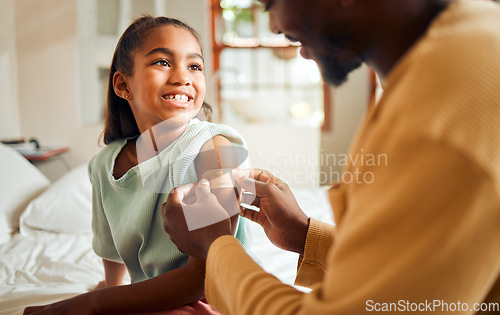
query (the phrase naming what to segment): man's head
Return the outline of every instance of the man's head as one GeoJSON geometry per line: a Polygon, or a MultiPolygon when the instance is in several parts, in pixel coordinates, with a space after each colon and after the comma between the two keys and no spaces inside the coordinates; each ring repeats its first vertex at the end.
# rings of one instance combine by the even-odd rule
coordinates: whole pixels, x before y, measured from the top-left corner
{"type": "Polygon", "coordinates": [[[427,29],[434,18],[449,4],[457,0],[297,0],[260,0],[270,14],[270,28],[275,34],[283,33],[289,40],[301,42],[302,46],[301,53],[303,57],[315,60],[318,64],[326,81],[337,86],[345,81],[349,73],[365,62],[375,70],[382,79],[387,75],[395,64],[427,29]]]}
{"type": "Polygon", "coordinates": [[[346,80],[349,73],[360,66],[366,60],[359,44],[355,41],[353,32],[347,18],[343,17],[343,6],[350,6],[352,1],[319,0],[315,1],[295,0],[260,0],[270,14],[270,29],[275,33],[283,33],[290,41],[297,41],[302,44],[301,55],[305,58],[316,60],[326,81],[337,86],[341,84],[346,80]]]}

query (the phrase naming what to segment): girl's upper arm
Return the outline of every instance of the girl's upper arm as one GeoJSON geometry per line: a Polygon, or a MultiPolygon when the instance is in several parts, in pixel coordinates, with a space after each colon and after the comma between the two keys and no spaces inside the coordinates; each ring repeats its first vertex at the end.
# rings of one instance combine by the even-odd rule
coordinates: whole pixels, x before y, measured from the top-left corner
{"type": "Polygon", "coordinates": [[[199,179],[201,179],[204,173],[210,170],[219,169],[224,169],[228,168],[232,169],[237,168],[239,164],[235,149],[228,139],[220,135],[216,135],[203,145],[198,156],[195,161],[196,171],[199,179]]]}
{"type": "MultiPolygon", "coordinates": [[[[195,165],[198,178],[201,179],[207,171],[222,169],[236,169],[239,165],[237,154],[231,142],[223,136],[217,135],[203,145],[195,161],[195,165]]],[[[230,170],[222,172],[227,176],[231,176],[232,185],[226,185],[222,188],[211,185],[211,191],[217,198],[219,202],[230,215],[233,229],[233,233],[235,233],[236,225],[240,208],[239,207],[239,195],[231,175],[228,175],[229,171],[230,170]]]]}

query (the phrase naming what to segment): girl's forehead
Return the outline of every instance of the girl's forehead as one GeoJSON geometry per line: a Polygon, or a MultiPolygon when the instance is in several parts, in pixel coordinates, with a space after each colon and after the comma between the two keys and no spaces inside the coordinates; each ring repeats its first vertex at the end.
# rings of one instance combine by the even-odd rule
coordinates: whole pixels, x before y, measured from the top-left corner
{"type": "Polygon", "coordinates": [[[201,52],[201,48],[200,44],[194,34],[193,34],[188,30],[184,28],[173,25],[163,25],[155,28],[146,33],[142,45],[142,49],[147,49],[151,47],[158,47],[162,45],[173,46],[178,49],[195,50],[201,52]]]}

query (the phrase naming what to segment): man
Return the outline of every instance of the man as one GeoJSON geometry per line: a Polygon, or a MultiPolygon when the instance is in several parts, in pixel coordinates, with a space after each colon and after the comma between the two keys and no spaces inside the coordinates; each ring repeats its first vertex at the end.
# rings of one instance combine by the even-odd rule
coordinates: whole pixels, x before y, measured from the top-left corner
{"type": "Polygon", "coordinates": [[[260,208],[259,212],[242,208],[241,215],[261,224],[270,240],[279,247],[300,253],[296,284],[313,288],[309,294],[285,285],[254,263],[231,234],[229,219],[198,230],[188,231],[183,213],[193,207],[207,211],[222,212],[206,181],[178,188],[163,206],[164,227],[181,251],[207,261],[205,291],[209,302],[225,314],[357,314],[374,311],[462,312],[466,314],[499,312],[500,285],[500,88],[500,8],[491,0],[413,0],[261,0],[270,14],[270,29],[302,44],[301,54],[316,61],[322,70],[324,78],[334,85],[340,85],[352,70],[365,63],[374,69],[382,80],[385,91],[377,105],[371,108],[351,148],[350,155],[383,154],[387,155],[387,165],[364,165],[359,158],[345,168],[345,172],[373,173],[373,182],[337,183],[329,192],[336,224],[336,228],[307,217],[300,209],[286,184],[265,171],[254,170],[236,172],[236,181],[240,187],[257,195],[253,201],[247,201],[260,208]],[[182,200],[195,188],[197,201],[188,205],[182,200]]]}

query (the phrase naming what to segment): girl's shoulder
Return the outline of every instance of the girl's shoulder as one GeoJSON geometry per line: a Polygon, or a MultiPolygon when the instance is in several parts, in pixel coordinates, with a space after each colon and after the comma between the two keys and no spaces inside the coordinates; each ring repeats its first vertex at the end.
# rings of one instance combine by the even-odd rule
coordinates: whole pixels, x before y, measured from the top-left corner
{"type": "Polygon", "coordinates": [[[118,139],[108,144],[91,159],[88,164],[88,168],[89,176],[92,176],[93,171],[102,170],[107,171],[111,168],[116,157],[125,144],[127,143],[128,139],[118,139]]]}
{"type": "Polygon", "coordinates": [[[222,137],[226,139],[233,144],[241,146],[246,146],[244,139],[239,132],[232,127],[227,125],[197,120],[199,119],[192,119],[186,131],[182,137],[188,141],[203,142],[203,143],[215,137],[222,137]]]}

